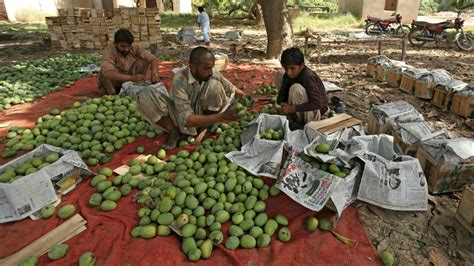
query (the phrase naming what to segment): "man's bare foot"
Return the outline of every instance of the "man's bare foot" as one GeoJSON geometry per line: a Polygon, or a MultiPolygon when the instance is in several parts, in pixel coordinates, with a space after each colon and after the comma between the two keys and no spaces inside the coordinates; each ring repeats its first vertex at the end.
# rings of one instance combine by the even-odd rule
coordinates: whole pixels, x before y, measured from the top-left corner
{"type": "Polygon", "coordinates": [[[172,131],[169,136],[167,142],[161,147],[166,150],[170,150],[176,148],[177,145],[180,139],[181,134],[179,132],[173,131],[172,131]]]}

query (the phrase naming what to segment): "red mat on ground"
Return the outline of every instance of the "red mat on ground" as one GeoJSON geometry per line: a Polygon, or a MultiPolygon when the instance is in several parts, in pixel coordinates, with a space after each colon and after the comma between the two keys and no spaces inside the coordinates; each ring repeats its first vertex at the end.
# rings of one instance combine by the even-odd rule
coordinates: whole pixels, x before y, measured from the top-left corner
{"type": "MultiPolygon", "coordinates": [[[[267,214],[272,217],[280,213],[289,217],[292,240],[284,245],[274,235],[270,248],[228,251],[223,245],[216,247],[211,258],[205,261],[201,260],[200,264],[215,264],[219,263],[243,265],[252,264],[287,264],[340,265],[344,264],[363,265],[378,265],[375,252],[369,241],[354,207],[349,207],[344,213],[337,225],[337,232],[358,241],[356,245],[345,245],[337,240],[329,233],[318,231],[309,234],[305,228],[305,219],[315,213],[299,205],[285,195],[281,195],[267,199],[267,214]]],[[[75,204],[79,213],[88,221],[86,231],[66,242],[71,248],[66,257],[54,263],[45,256],[40,257],[40,265],[50,264],[57,265],[76,264],[80,255],[87,251],[93,251],[98,258],[98,265],[121,265],[129,263],[133,265],[172,265],[190,263],[181,251],[181,242],[178,236],[159,237],[149,240],[131,238],[130,232],[138,223],[137,211],[140,206],[132,201],[132,195],[120,199],[117,209],[111,212],[102,212],[97,208],[88,208],[88,199],[95,191],[86,180],[73,191],[62,199],[64,204],[75,204]]],[[[32,221],[28,219],[16,222],[0,225],[0,258],[10,255],[27,245],[62,223],[58,218],[54,217],[48,220],[32,221]]],[[[75,97],[73,92],[61,97],[55,93],[44,97],[49,104],[45,106],[41,101],[30,106],[24,113],[26,117],[31,117],[32,127],[36,118],[54,108],[65,109],[82,96],[89,95],[93,96],[97,90],[94,80],[87,78],[75,83],[73,87],[60,93],[64,93],[73,90],[81,96],[75,97]]],[[[237,86],[246,85],[249,90],[271,83],[271,75],[268,69],[254,66],[231,66],[223,74],[237,86]],[[236,70],[236,75],[230,71],[236,70]]],[[[155,154],[157,150],[166,140],[166,134],[152,140],[141,136],[133,143],[116,152],[112,161],[105,166],[116,168],[136,156],[135,151],[138,146],[146,147],[145,154],[150,153],[155,154]]],[[[316,217],[330,217],[335,214],[325,209],[316,217]]],[[[20,117],[11,124],[16,126],[18,122],[30,121],[20,117]]],[[[170,63],[166,72],[179,65],[170,63]]],[[[223,231],[226,237],[229,224],[225,224],[223,231]]],[[[267,179],[269,185],[275,181],[267,179]]],[[[165,84],[169,85],[169,80],[165,80],[165,84]]]]}

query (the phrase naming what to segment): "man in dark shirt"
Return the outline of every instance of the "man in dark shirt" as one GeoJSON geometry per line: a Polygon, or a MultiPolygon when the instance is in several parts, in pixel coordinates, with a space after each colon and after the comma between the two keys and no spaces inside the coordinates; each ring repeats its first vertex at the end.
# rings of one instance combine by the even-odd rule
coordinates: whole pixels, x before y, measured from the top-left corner
{"type": "MultiPolygon", "coordinates": [[[[297,48],[294,47],[284,50],[281,57],[281,63],[285,71],[277,99],[277,102],[282,105],[280,113],[284,115],[296,114],[299,122],[307,123],[311,121],[317,121],[330,110],[328,106],[328,101],[324,85],[318,75],[304,64],[304,54],[297,48]]],[[[276,81],[277,85],[280,82],[276,81]]]]}

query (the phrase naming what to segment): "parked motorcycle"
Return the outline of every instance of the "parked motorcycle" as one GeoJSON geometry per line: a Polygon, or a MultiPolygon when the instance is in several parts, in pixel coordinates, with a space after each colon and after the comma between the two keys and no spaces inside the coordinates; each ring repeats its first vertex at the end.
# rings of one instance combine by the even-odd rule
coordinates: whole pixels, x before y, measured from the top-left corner
{"type": "Polygon", "coordinates": [[[379,35],[384,33],[386,34],[390,34],[402,37],[406,35],[410,31],[410,27],[401,23],[402,16],[396,12],[394,12],[389,19],[382,19],[374,17],[368,16],[365,22],[365,32],[369,35],[379,35]]]}
{"type": "Polygon", "coordinates": [[[442,22],[436,23],[432,23],[421,21],[412,21],[412,29],[408,35],[408,39],[411,45],[419,47],[423,46],[427,42],[436,42],[436,46],[440,42],[450,42],[454,41],[455,45],[461,50],[465,51],[469,51],[474,49],[474,40],[473,36],[467,33],[464,33],[463,28],[464,20],[460,16],[460,12],[458,12],[457,16],[454,21],[448,20],[442,22]],[[448,32],[449,29],[455,29],[456,33],[453,39],[448,32]]]}

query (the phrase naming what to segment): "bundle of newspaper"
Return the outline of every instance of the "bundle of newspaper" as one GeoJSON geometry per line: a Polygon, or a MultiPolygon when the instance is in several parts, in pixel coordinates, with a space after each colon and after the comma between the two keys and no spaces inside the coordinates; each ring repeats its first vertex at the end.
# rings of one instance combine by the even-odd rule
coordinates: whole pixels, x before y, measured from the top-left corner
{"type": "Polygon", "coordinates": [[[436,130],[433,126],[431,122],[409,122],[405,123],[396,123],[393,128],[400,136],[403,142],[410,145],[415,144],[420,144],[428,140],[433,139],[438,140],[449,139],[451,138],[448,131],[446,129],[436,130]]]}
{"type": "Polygon", "coordinates": [[[383,208],[401,211],[422,211],[427,210],[428,187],[426,179],[418,159],[408,156],[398,156],[393,149],[393,137],[388,135],[372,135],[368,136],[354,137],[351,144],[348,145],[347,152],[352,155],[356,155],[364,162],[364,168],[357,195],[357,199],[370,203],[383,208]]]}
{"type": "Polygon", "coordinates": [[[371,57],[368,59],[368,63],[371,63],[376,65],[380,65],[384,63],[390,62],[390,60],[387,56],[383,55],[379,55],[371,57]]]}
{"type": "Polygon", "coordinates": [[[77,152],[56,147],[50,145],[44,144],[18,158],[0,166],[0,173],[9,168],[14,168],[30,160],[34,157],[42,157],[51,152],[61,153],[61,157],[53,163],[31,174],[22,177],[10,183],[0,183],[0,205],[3,205],[0,209],[0,223],[22,219],[41,209],[46,204],[54,202],[58,199],[57,193],[64,194],[74,188],[76,183],[80,182],[82,175],[90,175],[91,173],[87,166],[82,160],[77,152]]]}
{"type": "Polygon", "coordinates": [[[451,80],[439,82],[436,88],[439,88],[445,91],[452,92],[460,92],[466,89],[470,85],[462,81],[453,79],[451,80]]]}
{"type": "Polygon", "coordinates": [[[371,114],[375,116],[381,125],[388,124],[395,125],[396,123],[409,122],[420,121],[424,121],[422,114],[417,111],[413,106],[406,102],[401,100],[397,101],[375,106],[371,109],[371,114]]]}
{"type": "Polygon", "coordinates": [[[462,164],[474,164],[474,140],[469,138],[455,138],[453,139],[434,139],[428,140],[422,143],[421,147],[427,152],[441,164],[447,164],[451,165],[462,164]]]}
{"type": "Polygon", "coordinates": [[[241,135],[241,141],[242,145],[241,150],[228,153],[225,155],[229,160],[238,164],[243,168],[255,175],[277,178],[277,172],[280,166],[282,160],[283,150],[284,146],[291,147],[297,150],[302,150],[309,142],[304,130],[289,131],[289,123],[286,116],[273,115],[262,113],[256,119],[249,123],[246,129],[241,135]],[[284,136],[282,140],[274,140],[262,139],[259,133],[268,129],[283,130],[284,136]]]}
{"type": "Polygon", "coordinates": [[[446,83],[452,80],[452,76],[450,73],[443,69],[436,69],[432,70],[428,73],[422,75],[417,79],[424,81],[431,82],[436,84],[441,83],[446,83]]]}
{"type": "Polygon", "coordinates": [[[467,96],[474,97],[474,84],[470,84],[468,85],[462,90],[457,93],[464,96],[467,96]]]}
{"type": "Polygon", "coordinates": [[[430,71],[427,69],[418,68],[410,67],[411,68],[407,68],[404,72],[403,70],[403,75],[407,76],[413,79],[417,79],[416,80],[425,75],[430,74],[430,71]]]}
{"type": "Polygon", "coordinates": [[[142,90],[146,88],[152,88],[157,91],[169,97],[168,91],[166,89],[165,85],[161,82],[153,84],[152,84],[148,82],[141,83],[137,83],[132,81],[129,81],[122,84],[122,87],[119,93],[120,96],[135,96],[142,90]]]}

